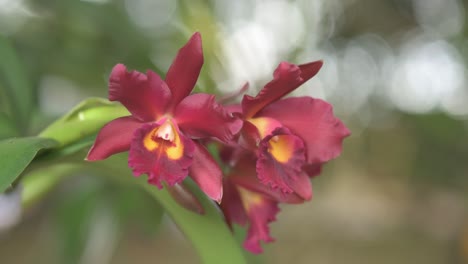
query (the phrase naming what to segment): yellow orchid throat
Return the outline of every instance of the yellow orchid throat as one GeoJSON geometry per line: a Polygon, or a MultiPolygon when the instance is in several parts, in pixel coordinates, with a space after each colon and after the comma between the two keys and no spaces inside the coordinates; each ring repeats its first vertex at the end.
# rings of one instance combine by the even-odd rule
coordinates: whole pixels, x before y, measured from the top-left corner
{"type": "Polygon", "coordinates": [[[282,126],[281,123],[276,120],[272,118],[264,117],[259,117],[255,118],[251,118],[247,120],[249,122],[253,124],[257,129],[259,133],[260,138],[264,138],[268,135],[275,129],[282,126]]]}
{"type": "Polygon", "coordinates": [[[255,192],[250,191],[240,186],[236,186],[240,196],[242,204],[245,210],[247,211],[251,210],[251,208],[257,205],[262,204],[263,200],[262,196],[259,194],[255,192]]]}
{"type": "Polygon", "coordinates": [[[174,124],[170,120],[166,120],[162,125],[156,127],[152,130],[144,137],[143,142],[144,147],[149,151],[153,152],[156,151],[160,152],[165,152],[168,158],[172,160],[176,160],[180,159],[183,155],[184,147],[181,141],[180,136],[174,124]]]}
{"type": "MultiPolygon", "coordinates": [[[[271,138],[268,142],[269,147],[268,148],[269,153],[280,163],[284,163],[288,162],[294,153],[294,144],[289,136],[285,135],[276,135],[271,138]]],[[[251,123],[257,128],[259,135],[262,139],[270,134],[277,128],[281,127],[282,125],[280,122],[272,118],[264,117],[259,117],[255,118],[252,118],[248,120],[251,123]]]]}
{"type": "Polygon", "coordinates": [[[294,145],[291,141],[289,137],[285,135],[277,135],[272,137],[269,141],[269,148],[268,150],[271,155],[279,162],[284,163],[288,162],[293,155],[294,149],[294,145]]]}

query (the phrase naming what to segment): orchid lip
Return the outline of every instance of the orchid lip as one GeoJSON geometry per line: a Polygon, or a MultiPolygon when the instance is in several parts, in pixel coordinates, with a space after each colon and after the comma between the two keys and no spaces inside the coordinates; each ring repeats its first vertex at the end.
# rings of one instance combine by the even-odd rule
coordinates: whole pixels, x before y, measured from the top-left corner
{"type": "Polygon", "coordinates": [[[282,127],[282,124],[273,118],[267,117],[254,117],[256,118],[251,118],[247,120],[249,122],[253,124],[258,130],[260,137],[263,138],[272,133],[276,128],[281,127],[282,127]]]}
{"type": "Polygon", "coordinates": [[[287,163],[293,154],[294,148],[293,143],[287,138],[288,137],[275,135],[269,141],[269,146],[268,151],[278,162],[283,163],[287,163]]]}
{"type": "Polygon", "coordinates": [[[173,127],[170,121],[166,121],[165,123],[158,128],[155,134],[158,138],[161,138],[167,141],[173,142],[175,137],[175,132],[173,127]]]}
{"type": "Polygon", "coordinates": [[[180,139],[179,132],[176,127],[176,124],[172,122],[172,120],[166,118],[159,121],[160,125],[156,127],[148,133],[147,133],[143,139],[143,146],[149,151],[155,151],[158,149],[163,150],[170,159],[175,160],[179,159],[183,155],[183,151],[184,147],[180,139]]]}

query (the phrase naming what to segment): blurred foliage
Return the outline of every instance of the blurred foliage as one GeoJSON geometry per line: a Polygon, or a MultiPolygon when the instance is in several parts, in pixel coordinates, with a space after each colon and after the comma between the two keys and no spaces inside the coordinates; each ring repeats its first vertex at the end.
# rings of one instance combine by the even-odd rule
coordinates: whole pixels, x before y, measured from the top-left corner
{"type": "MultiPolygon", "coordinates": [[[[368,102],[371,106],[352,113],[342,113],[354,134],[346,141],[344,155],[324,169],[324,175],[317,179],[315,199],[307,209],[288,217],[287,208],[271,229],[278,230],[282,226],[288,231],[275,235],[279,241],[266,249],[271,263],[309,263],[313,260],[329,263],[454,263],[468,263],[468,211],[467,207],[468,179],[468,123],[466,116],[456,117],[438,109],[422,114],[407,113],[381,102],[368,102]],[[364,217],[378,217],[378,213],[368,208],[361,216],[353,199],[364,197],[363,206],[381,199],[380,195],[388,195],[390,202],[378,205],[404,212],[391,236],[380,235],[364,217]],[[321,209],[341,197],[339,210],[356,209],[336,223],[336,215],[321,209]],[[368,230],[367,236],[340,234],[346,230],[353,234],[355,226],[368,230]],[[361,120],[372,114],[383,116],[381,121],[365,123],[361,120]],[[300,223],[310,221],[314,225],[303,228],[300,223]],[[449,197],[441,202],[437,199],[441,193],[449,197]],[[327,230],[326,223],[334,223],[335,227],[327,230]],[[374,196],[363,196],[371,190],[374,196]],[[302,241],[300,235],[309,236],[302,241]],[[325,218],[324,222],[317,221],[321,217],[325,218]]],[[[194,30],[202,31],[206,62],[197,89],[217,93],[218,88],[209,68],[220,68],[223,60],[219,32],[225,28],[215,10],[221,1],[179,0],[170,22],[160,27],[146,28],[138,26],[130,17],[127,10],[128,1],[120,0],[99,2],[68,0],[25,1],[31,12],[22,26],[0,39],[0,139],[21,135],[35,135],[62,113],[45,113],[44,104],[60,103],[41,99],[44,76],[56,76],[74,83],[83,95],[106,97],[108,75],[113,65],[121,61],[130,68],[142,71],[150,68],[163,76],[176,50],[194,30]]],[[[112,230],[116,245],[137,227],[144,238],[134,238],[126,245],[135,249],[158,240],[162,209],[147,192],[93,177],[97,171],[76,173],[76,168],[65,167],[39,171],[32,178],[25,177],[24,197],[28,197],[25,210],[35,216],[48,215],[49,230],[55,231],[56,238],[44,237],[44,244],[55,241],[58,249],[51,251],[62,254],[59,263],[79,262],[100,217],[114,219],[112,230]],[[51,182],[41,186],[32,182],[48,176],[51,182]],[[37,197],[44,198],[49,207],[33,202],[37,197]],[[63,182],[60,176],[66,173],[69,177],[63,182]],[[59,187],[50,194],[52,187],[59,187]]],[[[333,32],[317,32],[306,26],[304,41],[313,34],[322,37],[318,43],[306,43],[291,51],[288,56],[302,62],[303,51],[318,46],[330,45],[342,57],[340,49],[362,34],[375,34],[385,40],[391,48],[402,44],[404,33],[415,27],[421,31],[416,18],[415,1],[395,0],[355,0],[351,1],[323,1],[329,12],[322,15],[324,21],[320,26],[333,28],[333,32]]],[[[170,251],[162,246],[173,242],[183,244],[173,232],[161,237],[162,247],[128,254],[142,257],[141,263],[164,263],[164,259],[145,261],[145,256],[161,255],[170,251]]],[[[446,38],[458,51],[466,65],[468,61],[467,15],[461,34],[446,38]]],[[[66,149],[64,153],[74,153],[93,140],[93,132],[89,137],[77,143],[77,149],[66,149]]],[[[9,255],[7,245],[17,230],[0,243],[1,255],[9,255]]],[[[194,261],[191,253],[177,252],[167,258],[182,257],[182,261],[194,261]]],[[[17,253],[30,238],[28,233],[17,243],[17,253]]],[[[81,133],[78,121],[70,126],[70,131],[81,133]]],[[[351,103],[333,99],[336,108],[351,103]]],[[[457,1],[466,11],[468,1],[457,1]]],[[[34,157],[35,152],[22,155],[23,159],[34,157]]],[[[249,39],[245,39],[246,45],[256,45],[249,39]]],[[[76,111],[86,111],[86,104],[76,111]]],[[[392,82],[389,75],[383,82],[392,82]]],[[[72,133],[63,136],[74,138],[72,133]]],[[[243,232],[235,232],[241,238],[243,232]]]]}
{"type": "Polygon", "coordinates": [[[2,169],[0,173],[0,192],[2,193],[8,188],[13,187],[12,184],[20,175],[34,158],[38,152],[44,149],[49,149],[56,146],[57,142],[51,139],[32,137],[27,137],[23,138],[14,138],[2,140],[0,142],[0,148],[2,151],[0,154],[0,166],[2,169]]]}

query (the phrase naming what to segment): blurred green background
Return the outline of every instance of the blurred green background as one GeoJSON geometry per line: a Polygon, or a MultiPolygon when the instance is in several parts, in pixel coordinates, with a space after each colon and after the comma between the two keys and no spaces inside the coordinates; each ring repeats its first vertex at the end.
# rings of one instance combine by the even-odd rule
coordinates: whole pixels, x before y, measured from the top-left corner
{"type": "MultiPolygon", "coordinates": [[[[26,133],[33,135],[88,96],[107,97],[107,77],[113,66],[119,62],[141,71],[152,69],[163,75],[178,50],[195,30],[202,33],[206,63],[196,89],[221,94],[236,91],[246,80],[252,84],[251,95],[270,79],[275,66],[284,59],[298,64],[323,58],[324,66],[317,76],[296,91],[294,95],[309,95],[326,99],[334,105],[335,112],[350,128],[353,134],[346,140],[343,155],[325,167],[321,176],[314,179],[314,197],[311,202],[298,206],[283,206],[277,221],[271,225],[272,234],[278,241],[265,247],[262,263],[468,263],[468,1],[454,0],[266,0],[262,1],[170,0],[0,0],[0,34],[8,39],[16,49],[34,91],[34,122],[26,133]]],[[[15,207],[15,195],[0,198],[0,255],[3,263],[197,263],[196,251],[157,206],[138,190],[124,187],[93,176],[93,172],[76,171],[41,202],[23,211],[15,207]]],[[[1,96],[0,105],[9,104],[1,96]]],[[[6,137],[9,131],[2,131],[1,136],[6,137]]]]}

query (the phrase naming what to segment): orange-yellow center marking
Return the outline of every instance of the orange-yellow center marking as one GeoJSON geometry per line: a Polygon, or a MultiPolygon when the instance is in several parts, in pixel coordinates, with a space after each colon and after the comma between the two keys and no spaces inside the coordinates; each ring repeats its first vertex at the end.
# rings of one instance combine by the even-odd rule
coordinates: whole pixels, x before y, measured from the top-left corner
{"type": "Polygon", "coordinates": [[[156,128],[152,130],[144,137],[143,142],[144,145],[147,150],[152,151],[159,147],[159,144],[156,139],[155,134],[158,131],[156,130],[160,127],[156,127],[156,128]]]}
{"type": "Polygon", "coordinates": [[[270,145],[269,151],[270,153],[278,162],[285,163],[289,161],[293,154],[294,148],[293,143],[289,137],[285,135],[276,135],[269,140],[269,147],[270,145]]]}
{"type": "Polygon", "coordinates": [[[168,158],[175,160],[180,159],[183,155],[184,147],[181,141],[179,134],[170,120],[167,120],[161,125],[157,127],[152,130],[145,136],[143,140],[143,144],[146,149],[150,151],[154,151],[159,148],[160,148],[158,152],[165,152],[168,158]]]}
{"type": "Polygon", "coordinates": [[[263,199],[261,195],[254,192],[252,192],[242,187],[238,186],[236,186],[239,192],[240,196],[243,206],[246,211],[250,210],[251,208],[262,203],[263,201],[263,199]]]}
{"type": "Polygon", "coordinates": [[[248,121],[254,125],[258,130],[259,134],[262,139],[272,132],[275,129],[282,126],[280,122],[272,118],[266,117],[260,117],[256,118],[251,118],[246,121],[248,121]]]}
{"type": "Polygon", "coordinates": [[[180,137],[178,133],[174,133],[175,137],[174,140],[171,145],[167,147],[166,152],[167,156],[171,159],[173,160],[177,160],[181,158],[183,155],[184,151],[184,147],[181,141],[180,137]]]}

